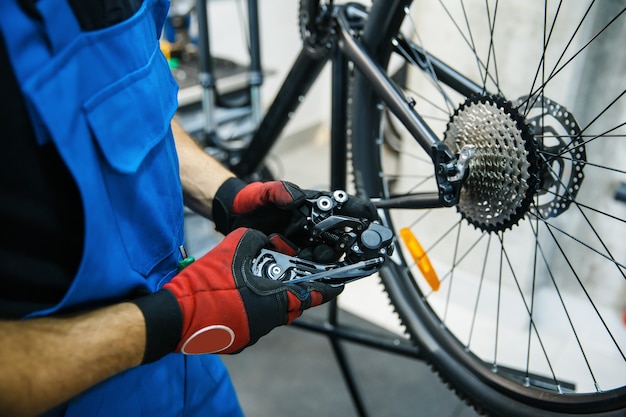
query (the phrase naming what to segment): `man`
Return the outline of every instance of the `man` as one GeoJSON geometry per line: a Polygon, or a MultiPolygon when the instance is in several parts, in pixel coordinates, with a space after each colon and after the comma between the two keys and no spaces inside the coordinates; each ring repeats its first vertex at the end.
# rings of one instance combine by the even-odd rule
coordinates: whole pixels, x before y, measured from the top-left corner
{"type": "MultiPolygon", "coordinates": [[[[292,233],[294,214],[305,197],[316,195],[285,182],[244,184],[205,153],[172,120],[176,107],[176,87],[158,47],[158,38],[168,5],[166,0],[4,0],[0,2],[0,119],[3,129],[0,162],[0,289],[0,415],[101,416],[236,416],[242,414],[228,376],[219,358],[209,353],[237,353],[279,325],[291,323],[305,309],[330,300],[342,290],[317,283],[289,285],[255,277],[250,272],[251,259],[265,246],[316,252],[315,248],[304,248],[292,233]],[[217,247],[195,262],[183,258],[183,199],[188,206],[216,222],[216,228],[227,236],[217,247]],[[294,248],[277,232],[295,238],[300,247],[294,248]]],[[[376,212],[370,204],[353,199],[344,209],[350,214],[373,219],[376,212]]]]}

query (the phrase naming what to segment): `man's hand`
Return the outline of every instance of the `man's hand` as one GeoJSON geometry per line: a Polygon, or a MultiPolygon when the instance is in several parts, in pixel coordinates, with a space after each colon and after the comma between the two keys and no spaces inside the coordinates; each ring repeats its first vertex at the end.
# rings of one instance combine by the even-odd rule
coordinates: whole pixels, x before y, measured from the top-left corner
{"type": "MultiPolygon", "coordinates": [[[[326,302],[337,296],[343,290],[317,282],[290,284],[254,276],[251,267],[252,260],[269,241],[263,233],[250,229],[240,228],[230,234],[215,248],[186,268],[157,294],[161,301],[177,302],[182,316],[182,327],[177,335],[178,343],[175,350],[188,354],[217,353],[236,353],[249,346],[278,326],[290,323],[302,314],[303,310],[326,302]]],[[[150,333],[156,334],[158,330],[153,327],[163,325],[162,321],[152,320],[146,315],[148,330],[148,350],[152,349],[150,333]]]]}
{"type": "MultiPolygon", "coordinates": [[[[300,248],[305,248],[308,243],[308,237],[305,230],[306,218],[298,209],[303,205],[306,199],[313,199],[332,193],[300,189],[294,184],[284,181],[256,182],[248,184],[238,178],[230,178],[217,191],[213,204],[213,218],[217,230],[225,234],[238,227],[251,227],[262,231],[267,234],[280,234],[300,248]]],[[[376,209],[371,202],[350,195],[347,201],[337,213],[344,215],[372,221],[378,219],[376,209]]],[[[317,259],[321,261],[330,261],[333,259],[317,259]]]]}

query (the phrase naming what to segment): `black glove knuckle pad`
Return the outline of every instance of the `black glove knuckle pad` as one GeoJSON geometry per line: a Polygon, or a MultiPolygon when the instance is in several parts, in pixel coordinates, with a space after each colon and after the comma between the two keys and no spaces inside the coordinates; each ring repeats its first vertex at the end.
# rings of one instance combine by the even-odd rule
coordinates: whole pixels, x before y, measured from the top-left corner
{"type": "Polygon", "coordinates": [[[278,326],[287,324],[288,319],[287,307],[288,305],[287,297],[284,292],[271,295],[261,296],[255,293],[248,287],[240,289],[240,292],[248,317],[251,344],[255,343],[259,338],[267,334],[273,329],[278,326]]]}
{"type": "Polygon", "coordinates": [[[305,198],[309,198],[307,194],[301,188],[296,185],[292,183],[287,181],[283,181],[283,184],[288,193],[292,196],[293,200],[291,207],[299,206],[305,198]]]}

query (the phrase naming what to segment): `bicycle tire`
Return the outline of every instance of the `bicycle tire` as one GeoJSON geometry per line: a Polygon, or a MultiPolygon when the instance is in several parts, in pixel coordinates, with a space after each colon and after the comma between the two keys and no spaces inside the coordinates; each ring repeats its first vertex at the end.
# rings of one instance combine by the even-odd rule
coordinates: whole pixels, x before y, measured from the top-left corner
{"type": "MultiPolygon", "coordinates": [[[[429,286],[399,236],[396,253],[379,272],[387,292],[409,335],[440,377],[482,414],[510,416],[626,416],[626,310],[625,269],[626,262],[624,185],[626,173],[620,165],[626,155],[624,119],[624,49],[614,39],[624,39],[624,2],[569,3],[567,10],[534,2],[521,4],[482,2],[482,23],[489,35],[507,35],[506,43],[489,39],[485,50],[477,46],[477,35],[468,33],[474,9],[464,3],[459,15],[452,11],[453,4],[427,2],[425,20],[405,12],[412,2],[405,0],[379,1],[374,1],[361,40],[382,69],[387,67],[394,50],[391,43],[403,23],[410,28],[412,41],[444,39],[451,46],[458,34],[462,45],[486,53],[466,66],[461,65],[461,47],[425,49],[483,89],[478,96],[461,95],[446,86],[436,85],[408,93],[414,100],[406,100],[450,147],[460,146],[469,133],[454,136],[452,126],[462,125],[482,111],[499,113],[494,122],[507,123],[501,130],[519,130],[515,150],[505,155],[506,145],[495,141],[500,157],[517,158],[517,184],[498,175],[504,168],[493,170],[479,164],[486,150],[480,146],[491,136],[481,136],[474,143],[479,147],[470,164],[470,180],[481,185],[465,185],[457,208],[381,211],[382,220],[396,231],[406,226],[419,238],[438,275],[439,291],[429,286]],[[536,62],[530,62],[531,51],[507,67],[493,64],[537,38],[534,44],[541,46],[536,62]],[[496,214],[497,192],[523,187],[503,218],[496,214]],[[445,91],[448,99],[432,112],[425,108],[440,98],[445,91]],[[445,33],[443,18],[456,19],[451,30],[445,33]],[[427,14],[435,6],[445,8],[438,18],[427,14]],[[585,100],[582,106],[572,99],[573,88],[585,100]],[[538,34],[528,22],[534,18],[540,19],[538,34]],[[478,208],[476,202],[489,205],[490,215],[478,208]],[[564,29],[571,37],[557,38],[557,29],[564,29]],[[514,80],[508,84],[506,71],[514,68],[514,80]],[[497,181],[479,181],[490,173],[496,175],[497,181]],[[566,53],[554,57],[550,48],[566,53]],[[514,17],[503,25],[501,16],[514,17]],[[530,75],[527,85],[517,82],[530,75]]],[[[381,199],[426,188],[436,189],[431,160],[409,136],[403,137],[404,166],[397,172],[398,163],[387,164],[382,136],[385,109],[367,81],[355,71],[351,118],[352,158],[355,184],[358,194],[381,199]]],[[[414,77],[432,82],[434,70],[421,63],[429,71],[413,70],[414,77]]]]}

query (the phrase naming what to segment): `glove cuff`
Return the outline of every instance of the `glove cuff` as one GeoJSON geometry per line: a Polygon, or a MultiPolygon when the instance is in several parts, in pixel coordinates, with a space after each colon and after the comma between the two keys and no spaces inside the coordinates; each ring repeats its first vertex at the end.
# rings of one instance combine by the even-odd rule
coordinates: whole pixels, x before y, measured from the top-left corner
{"type": "Polygon", "coordinates": [[[146,327],[146,345],[142,364],[151,363],[174,351],[176,348],[181,338],[183,323],[182,311],[176,298],[172,292],[166,289],[161,289],[160,291],[130,301],[137,305],[143,314],[146,327]]]}
{"type": "Polygon", "coordinates": [[[248,184],[239,178],[233,177],[225,181],[219,188],[215,195],[212,208],[212,217],[217,231],[224,234],[228,234],[231,230],[231,213],[236,195],[248,184]]]}

